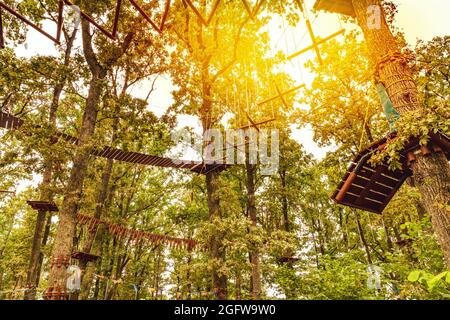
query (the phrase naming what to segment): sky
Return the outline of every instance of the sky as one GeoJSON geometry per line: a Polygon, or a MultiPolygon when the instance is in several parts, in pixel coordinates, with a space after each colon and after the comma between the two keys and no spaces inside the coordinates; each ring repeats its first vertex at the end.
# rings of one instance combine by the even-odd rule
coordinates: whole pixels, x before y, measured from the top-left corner
{"type": "MultiPolygon", "coordinates": [[[[398,5],[399,12],[396,23],[397,27],[404,32],[409,45],[414,46],[418,39],[429,41],[436,36],[450,35],[450,25],[448,15],[450,11],[450,0],[394,0],[398,5]]],[[[286,28],[286,22],[281,18],[274,18],[268,27],[270,31],[272,44],[272,52],[282,51],[287,54],[292,53],[311,44],[306,32],[304,20],[295,28],[286,28]]],[[[156,91],[151,95],[149,108],[158,115],[162,115],[168,106],[174,102],[171,93],[173,88],[169,76],[160,76],[156,83],[156,91]]],[[[317,36],[324,37],[333,33],[343,27],[348,30],[356,27],[350,24],[343,24],[340,20],[338,15],[322,12],[317,14],[309,13],[310,18],[313,22],[313,28],[317,36]]],[[[56,52],[52,43],[34,30],[29,30],[26,45],[19,47],[16,51],[19,56],[31,56],[37,54],[55,54],[56,52]]],[[[304,146],[304,149],[311,153],[318,159],[323,158],[327,152],[333,150],[333,147],[321,148],[313,141],[313,132],[308,128],[299,129],[292,125],[292,137],[304,146]]],[[[314,53],[310,52],[286,64],[285,70],[296,80],[297,84],[304,83],[308,86],[315,76],[302,67],[308,59],[314,58],[314,53]]],[[[180,115],[179,120],[179,127],[190,126],[199,128],[199,121],[194,117],[180,115]]],[[[133,95],[142,98],[146,96],[150,85],[150,81],[134,88],[133,95]]],[[[309,9],[313,7],[315,0],[305,0],[306,5],[309,9]]],[[[44,26],[51,32],[53,26],[49,24],[44,26]]]]}

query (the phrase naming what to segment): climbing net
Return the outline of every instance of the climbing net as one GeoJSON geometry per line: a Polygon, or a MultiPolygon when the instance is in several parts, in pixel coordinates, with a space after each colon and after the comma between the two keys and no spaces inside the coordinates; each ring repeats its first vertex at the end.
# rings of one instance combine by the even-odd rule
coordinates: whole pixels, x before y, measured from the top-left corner
{"type": "MultiPolygon", "coordinates": [[[[111,30],[104,26],[69,0],[59,0],[57,17],[53,19],[56,23],[56,35],[52,35],[13,8],[0,1],[0,48],[5,46],[2,23],[2,10],[6,11],[43,35],[55,43],[60,45],[62,29],[64,21],[64,10],[66,6],[70,8],[91,24],[104,35],[113,40],[117,39],[121,14],[127,1],[123,0],[116,0],[111,30]]],[[[107,147],[93,151],[93,155],[126,162],[166,167],[173,167],[172,159],[161,158],[135,153],[125,152],[107,147]]],[[[308,33],[312,41],[312,45],[288,56],[286,60],[289,61],[310,50],[314,50],[321,64],[322,60],[319,48],[321,44],[343,33],[343,29],[323,39],[318,38],[313,31],[312,23],[309,18],[308,11],[303,0],[295,0],[295,4],[302,13],[305,20],[308,33]]],[[[158,34],[162,34],[165,29],[167,20],[174,1],[165,0],[158,22],[146,8],[135,0],[128,0],[129,4],[158,34]]],[[[191,0],[184,0],[186,10],[191,10],[197,17],[199,21],[204,27],[208,27],[218,11],[220,5],[225,5],[223,0],[213,0],[209,9],[202,10],[191,0]]],[[[272,103],[277,100],[288,108],[287,96],[291,95],[304,88],[304,84],[298,85],[288,89],[280,88],[275,81],[275,95],[255,103],[258,107],[268,103],[272,103]]],[[[258,121],[254,119],[248,106],[248,91],[247,94],[247,111],[245,117],[247,125],[242,124],[236,129],[245,129],[254,128],[259,131],[258,127],[277,120],[274,110],[271,118],[258,121]]],[[[240,2],[247,13],[249,19],[255,19],[267,2],[263,0],[258,0],[252,4],[247,0],[241,0],[240,2]]],[[[203,163],[196,163],[188,164],[182,163],[176,165],[200,173],[207,173],[212,170],[225,169],[225,167],[209,167],[203,163]]],[[[61,134],[64,139],[74,144],[78,142],[76,138],[61,134]]],[[[8,121],[7,126],[17,126],[19,119],[8,121]]]]}

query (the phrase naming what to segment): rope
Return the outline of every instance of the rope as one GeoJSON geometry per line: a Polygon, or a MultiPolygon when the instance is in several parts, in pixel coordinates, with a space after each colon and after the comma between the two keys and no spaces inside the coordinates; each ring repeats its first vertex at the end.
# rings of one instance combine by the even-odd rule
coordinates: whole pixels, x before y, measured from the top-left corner
{"type": "MultiPolygon", "coordinates": [[[[386,54],[380,57],[376,63],[374,73],[375,83],[381,82],[380,78],[380,74],[381,72],[384,68],[387,63],[394,62],[399,62],[405,64],[407,64],[408,60],[411,60],[412,58],[398,51],[391,51],[386,54]]],[[[409,80],[411,79],[406,79],[409,80]]]]}
{"type": "Polygon", "coordinates": [[[363,126],[361,132],[360,142],[358,150],[361,151],[362,151],[363,145],[363,139],[365,135],[365,128],[367,124],[368,120],[369,110],[369,104],[366,104],[366,113],[363,126]]]}

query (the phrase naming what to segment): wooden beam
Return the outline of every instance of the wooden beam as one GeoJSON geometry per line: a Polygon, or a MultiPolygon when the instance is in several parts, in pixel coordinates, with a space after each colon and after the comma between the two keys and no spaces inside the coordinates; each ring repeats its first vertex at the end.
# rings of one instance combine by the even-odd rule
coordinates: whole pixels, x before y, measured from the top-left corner
{"type": "Polygon", "coordinates": [[[212,8],[210,13],[209,13],[208,17],[205,18],[205,17],[197,8],[193,3],[191,0],[185,0],[188,5],[197,16],[203,25],[206,27],[209,25],[213,18],[216,12],[221,1],[222,0],[215,0],[215,1],[212,8]]]}
{"type": "MultiPolygon", "coordinates": [[[[116,39],[116,35],[113,34],[114,30],[111,32],[109,31],[98,23],[89,15],[80,10],[80,15],[90,23],[96,27],[98,29],[105,35],[112,40],[114,40],[116,39]]],[[[65,3],[70,6],[74,6],[74,5],[71,1],[67,0],[64,0],[65,3]]],[[[117,14],[116,15],[115,19],[119,19],[117,18],[119,18],[117,14]]],[[[118,5],[119,3],[122,0],[117,0],[118,5]]],[[[117,20],[116,20],[114,22],[114,26],[117,22],[117,20]]]]}
{"type": "Polygon", "coordinates": [[[316,43],[301,50],[287,57],[287,60],[290,60],[304,53],[316,48],[317,45],[320,45],[345,32],[345,29],[342,29],[322,39],[318,38],[316,39],[316,43]]]}
{"type": "Polygon", "coordinates": [[[276,118],[272,118],[270,119],[269,119],[256,123],[249,125],[244,126],[237,128],[236,129],[236,130],[247,129],[256,125],[257,126],[258,126],[268,123],[276,121],[276,118]]]}
{"type": "Polygon", "coordinates": [[[15,194],[15,191],[1,190],[0,189],[0,193],[11,194],[15,194]]]}
{"type": "Polygon", "coordinates": [[[264,4],[265,0],[258,0],[253,8],[252,9],[250,3],[246,0],[242,0],[242,4],[243,3],[245,8],[249,14],[250,18],[253,19],[254,19],[259,12],[260,9],[263,4],[264,4]]]}
{"type": "Polygon", "coordinates": [[[36,24],[24,16],[2,2],[0,2],[0,9],[2,8],[12,15],[19,19],[37,31],[57,44],[60,44],[59,40],[45,31],[36,24]]]}
{"type": "Polygon", "coordinates": [[[297,86],[284,92],[279,93],[278,95],[267,99],[262,101],[256,104],[259,106],[260,106],[267,103],[275,100],[285,96],[298,90],[306,86],[304,85],[306,84],[302,84],[302,85],[297,86]]]}
{"type": "Polygon", "coordinates": [[[160,24],[158,26],[153,20],[144,10],[135,0],[129,0],[134,8],[141,14],[144,18],[152,27],[154,29],[159,33],[161,34],[163,32],[167,18],[170,8],[171,0],[166,0],[165,5],[160,24]]]}

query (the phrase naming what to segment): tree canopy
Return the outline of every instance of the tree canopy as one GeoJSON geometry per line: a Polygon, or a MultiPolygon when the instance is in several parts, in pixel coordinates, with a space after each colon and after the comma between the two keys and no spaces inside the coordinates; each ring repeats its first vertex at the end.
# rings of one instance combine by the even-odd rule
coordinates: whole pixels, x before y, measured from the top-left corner
{"type": "MultiPolygon", "coordinates": [[[[68,299],[116,300],[239,299],[450,299],[450,276],[439,232],[434,232],[433,215],[425,204],[419,179],[408,178],[381,215],[338,205],[329,198],[347,171],[349,161],[368,146],[391,132],[374,85],[370,47],[358,28],[320,45],[321,58],[308,61],[301,69],[315,77],[309,86],[284,93],[299,85],[286,69],[286,54],[272,51],[273,35],[267,27],[277,16],[287,20],[293,28],[306,28],[297,1],[231,1],[223,1],[215,11],[213,1],[171,1],[169,15],[164,15],[165,1],[138,1],[147,19],[128,2],[122,6],[115,40],[110,39],[84,17],[63,23],[61,41],[49,52],[26,56],[20,53],[27,41],[28,27],[2,9],[5,46],[0,52],[0,112],[22,119],[24,124],[14,130],[0,129],[0,299],[50,299],[67,294],[68,299]],[[161,157],[168,161],[195,160],[208,169],[207,154],[200,151],[220,138],[224,150],[214,149],[213,156],[224,155],[231,149],[244,161],[230,164],[221,170],[200,174],[187,170],[145,165],[94,156],[106,146],[124,151],[161,157]],[[267,174],[259,152],[254,163],[251,149],[265,138],[271,146],[267,156],[277,156],[276,172],[267,174]],[[315,144],[333,149],[319,159],[292,134],[295,129],[311,130],[315,144]],[[66,289],[68,265],[82,269],[77,289],[66,289]],[[60,211],[36,210],[26,203],[32,199],[55,204],[60,211]],[[246,135],[239,145],[228,139],[231,131],[246,135]],[[74,259],[74,252],[92,255],[92,261],[74,259]],[[161,96],[171,101],[164,107],[157,106],[161,96]],[[161,33],[148,23],[149,18],[158,26],[165,25],[161,33]],[[192,6],[206,18],[212,12],[211,20],[199,18],[192,6]],[[82,222],[81,215],[91,218],[82,222]]],[[[407,46],[402,33],[396,33],[396,40],[412,58],[408,62],[425,110],[402,116],[396,126],[400,137],[418,136],[426,141],[429,131],[450,133],[449,98],[449,36],[436,37],[429,41],[419,41],[415,47],[407,46]]],[[[58,0],[4,2],[44,29],[57,21],[58,0]]],[[[72,1],[107,30],[113,30],[116,0],[72,1]]],[[[385,153],[374,156],[373,163],[396,158],[400,148],[394,144],[385,153]]],[[[395,25],[396,5],[386,4],[392,29],[395,25]]],[[[437,204],[448,209],[448,202],[437,204]]]]}

